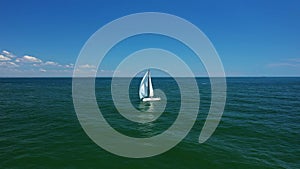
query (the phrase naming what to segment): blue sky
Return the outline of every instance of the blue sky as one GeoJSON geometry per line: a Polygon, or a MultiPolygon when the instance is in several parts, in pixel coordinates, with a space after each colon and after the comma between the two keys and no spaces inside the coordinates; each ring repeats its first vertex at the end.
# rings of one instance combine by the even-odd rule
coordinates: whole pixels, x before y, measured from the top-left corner
{"type": "MultiPolygon", "coordinates": [[[[92,34],[104,25],[117,18],[130,14],[140,12],[162,12],[176,15],[189,21],[201,29],[208,37],[214,45],[223,63],[227,76],[300,76],[300,1],[267,1],[252,0],[240,1],[180,1],[152,0],[144,1],[140,0],[120,1],[111,0],[103,1],[34,1],[30,0],[26,1],[2,0],[0,4],[1,8],[0,13],[1,24],[0,29],[0,76],[71,76],[73,71],[72,67],[83,45],[92,34]]],[[[109,72],[115,67],[104,66],[101,70],[109,72]]]]}

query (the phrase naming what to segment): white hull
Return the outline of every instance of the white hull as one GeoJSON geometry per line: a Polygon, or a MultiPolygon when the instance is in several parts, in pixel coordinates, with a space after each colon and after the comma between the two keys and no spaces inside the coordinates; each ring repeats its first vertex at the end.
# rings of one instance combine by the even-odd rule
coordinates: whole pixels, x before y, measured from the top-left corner
{"type": "Polygon", "coordinates": [[[142,98],[143,103],[144,102],[149,101],[158,101],[162,99],[160,98],[142,98]]]}

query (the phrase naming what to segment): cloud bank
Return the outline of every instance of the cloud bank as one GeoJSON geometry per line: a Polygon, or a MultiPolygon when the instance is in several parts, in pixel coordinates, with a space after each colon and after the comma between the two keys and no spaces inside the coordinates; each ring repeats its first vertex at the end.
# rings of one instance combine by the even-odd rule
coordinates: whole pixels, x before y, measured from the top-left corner
{"type": "Polygon", "coordinates": [[[44,61],[38,57],[30,55],[17,56],[11,52],[6,50],[2,50],[0,54],[0,77],[10,77],[19,76],[23,77],[30,76],[72,76],[73,69],[74,65],[73,63],[66,64],[62,64],[58,62],[52,60],[48,60],[44,61]]]}
{"type": "Polygon", "coordinates": [[[281,67],[287,67],[296,68],[300,68],[300,58],[291,58],[280,62],[269,63],[267,66],[272,68],[281,67]]]}

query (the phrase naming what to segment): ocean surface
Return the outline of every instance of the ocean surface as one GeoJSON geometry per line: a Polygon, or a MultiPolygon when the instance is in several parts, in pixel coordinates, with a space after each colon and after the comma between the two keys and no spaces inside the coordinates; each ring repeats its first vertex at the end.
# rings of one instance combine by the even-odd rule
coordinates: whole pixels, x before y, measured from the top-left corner
{"type": "MultiPolygon", "coordinates": [[[[300,78],[262,78],[227,78],[227,98],[225,110],[219,126],[209,140],[202,144],[198,144],[198,138],[206,118],[210,104],[211,95],[209,79],[205,78],[197,78],[201,100],[197,120],[190,132],[180,143],[170,150],[162,154],[153,157],[138,159],[127,158],[118,156],[104,150],[94,143],[83,130],[78,120],[74,109],[72,95],[72,78],[0,78],[0,168],[74,168],[157,169],[169,169],[231,168],[255,169],[264,168],[281,168],[300,169],[300,78]]],[[[168,99],[166,109],[158,119],[152,122],[141,124],[132,122],[120,115],[114,105],[111,95],[111,79],[107,78],[96,79],[96,87],[95,92],[100,109],[107,121],[118,131],[129,136],[142,138],[154,136],[163,132],[176,120],[180,106],[180,92],[176,83],[173,78],[153,78],[154,89],[161,89],[168,99]]],[[[147,111],[144,104],[142,109],[138,97],[138,91],[139,79],[134,79],[131,83],[129,93],[130,101],[134,107],[147,111]]]]}

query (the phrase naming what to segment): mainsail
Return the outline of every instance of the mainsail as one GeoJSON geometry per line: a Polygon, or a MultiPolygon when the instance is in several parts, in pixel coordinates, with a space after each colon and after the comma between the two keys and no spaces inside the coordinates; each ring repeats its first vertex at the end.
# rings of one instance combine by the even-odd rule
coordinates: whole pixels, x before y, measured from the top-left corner
{"type": "Polygon", "coordinates": [[[148,72],[148,78],[149,86],[148,84],[149,88],[149,97],[153,97],[154,95],[152,83],[149,69],[148,72]]]}
{"type": "Polygon", "coordinates": [[[148,71],[144,76],[140,84],[139,92],[139,96],[141,100],[142,99],[146,97],[148,97],[148,71]]]}
{"type": "Polygon", "coordinates": [[[150,74],[150,70],[148,70],[145,74],[140,84],[139,92],[139,96],[142,101],[157,101],[161,99],[159,98],[153,98],[154,94],[151,78],[150,74]]]}

